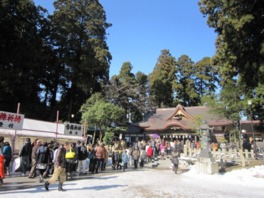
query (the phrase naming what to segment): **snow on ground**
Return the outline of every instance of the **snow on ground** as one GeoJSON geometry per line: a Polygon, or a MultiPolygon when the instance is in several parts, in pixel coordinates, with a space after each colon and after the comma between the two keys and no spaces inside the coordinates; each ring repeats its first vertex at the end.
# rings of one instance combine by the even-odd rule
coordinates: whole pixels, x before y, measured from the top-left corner
{"type": "Polygon", "coordinates": [[[201,198],[212,197],[237,198],[235,197],[244,198],[252,197],[257,198],[264,198],[264,165],[253,168],[237,170],[223,174],[206,175],[196,173],[194,168],[187,172],[180,172],[176,175],[170,170],[146,169],[129,170],[125,172],[119,172],[108,175],[100,176],[100,174],[92,176],[88,179],[82,179],[66,182],[64,188],[68,191],[64,192],[57,192],[57,184],[50,185],[50,191],[46,192],[43,186],[28,189],[12,191],[0,192],[0,197],[9,198],[33,197],[44,198],[61,198],[65,196],[69,198],[73,197],[78,198],[88,197],[91,198],[95,197],[98,198],[102,197],[109,198],[154,198],[158,197],[167,198],[201,198]]]}

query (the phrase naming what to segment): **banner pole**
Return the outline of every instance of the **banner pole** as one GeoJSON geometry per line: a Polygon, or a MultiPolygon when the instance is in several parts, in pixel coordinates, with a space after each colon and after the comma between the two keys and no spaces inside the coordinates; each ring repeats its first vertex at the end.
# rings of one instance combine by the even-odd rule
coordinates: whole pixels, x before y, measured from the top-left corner
{"type": "Polygon", "coordinates": [[[59,122],[59,111],[57,111],[56,122],[56,129],[55,138],[55,142],[57,142],[58,126],[59,122]]]}
{"type": "MultiPolygon", "coordinates": [[[[13,156],[15,152],[16,138],[17,134],[17,130],[15,130],[13,140],[13,156]]],[[[19,114],[20,110],[20,103],[18,103],[17,106],[17,112],[15,113],[19,114]]]]}
{"type": "Polygon", "coordinates": [[[84,121],[83,134],[84,141],[86,142],[87,138],[86,140],[87,137],[86,135],[87,127],[87,120],[85,119],[84,121]]]}

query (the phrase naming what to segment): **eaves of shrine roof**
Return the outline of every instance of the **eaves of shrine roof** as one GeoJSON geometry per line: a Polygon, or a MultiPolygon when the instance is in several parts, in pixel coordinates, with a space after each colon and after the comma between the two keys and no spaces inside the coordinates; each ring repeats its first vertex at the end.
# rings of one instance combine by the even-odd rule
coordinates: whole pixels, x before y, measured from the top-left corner
{"type": "Polygon", "coordinates": [[[166,128],[173,127],[178,127],[184,130],[190,130],[196,128],[197,128],[197,119],[206,120],[210,126],[218,126],[227,125],[231,124],[231,122],[224,118],[220,118],[219,116],[214,114],[211,112],[209,107],[203,106],[184,107],[181,105],[177,105],[176,108],[162,108],[156,109],[156,112],[152,115],[145,121],[144,122],[134,123],[134,125],[144,129],[145,130],[165,130],[166,128]]]}

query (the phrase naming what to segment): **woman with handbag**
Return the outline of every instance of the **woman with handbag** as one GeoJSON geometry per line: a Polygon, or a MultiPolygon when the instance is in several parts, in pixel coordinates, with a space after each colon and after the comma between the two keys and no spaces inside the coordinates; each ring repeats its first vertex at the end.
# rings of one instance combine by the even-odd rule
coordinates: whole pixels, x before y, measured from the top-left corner
{"type": "Polygon", "coordinates": [[[36,168],[37,172],[39,175],[39,181],[40,183],[44,181],[43,176],[43,174],[46,170],[50,161],[51,161],[50,157],[50,153],[47,142],[43,142],[43,143],[38,149],[36,153],[36,161],[37,165],[36,168]]]}
{"type": "Polygon", "coordinates": [[[70,177],[72,180],[73,176],[74,166],[77,161],[77,156],[75,146],[73,143],[71,143],[69,149],[66,150],[66,156],[65,154],[66,162],[66,180],[68,180],[68,174],[70,174],[70,177]]]}

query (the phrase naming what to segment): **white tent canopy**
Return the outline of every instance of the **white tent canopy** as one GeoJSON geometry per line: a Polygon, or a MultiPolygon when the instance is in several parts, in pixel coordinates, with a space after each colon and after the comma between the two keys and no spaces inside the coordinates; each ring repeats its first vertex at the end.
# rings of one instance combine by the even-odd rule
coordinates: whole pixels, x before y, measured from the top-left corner
{"type": "Polygon", "coordinates": [[[15,134],[19,136],[27,136],[44,137],[55,138],[57,132],[57,138],[60,139],[65,139],[82,140],[84,136],[68,135],[64,135],[64,127],[65,127],[63,123],[49,122],[36,120],[24,118],[23,126],[22,130],[17,130],[17,131],[6,129],[0,129],[0,134],[14,136],[15,134]]]}

